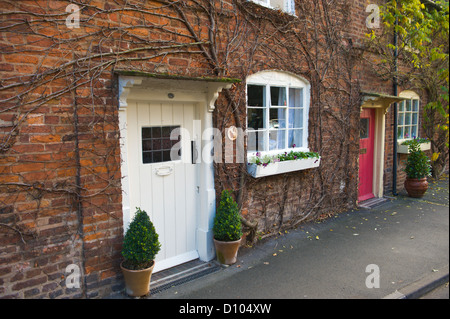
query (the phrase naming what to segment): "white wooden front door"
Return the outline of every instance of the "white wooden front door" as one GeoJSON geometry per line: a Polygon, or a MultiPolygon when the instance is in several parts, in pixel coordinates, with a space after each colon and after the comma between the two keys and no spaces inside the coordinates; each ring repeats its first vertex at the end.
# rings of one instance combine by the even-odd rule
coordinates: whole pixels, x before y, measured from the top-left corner
{"type": "Polygon", "coordinates": [[[129,190],[130,207],[132,217],[137,206],[146,211],[153,223],[158,234],[161,245],[161,250],[156,257],[155,272],[198,258],[196,238],[197,220],[197,165],[191,163],[191,143],[193,139],[195,104],[191,102],[158,102],[136,101],[129,104],[127,110],[127,127],[129,190]],[[182,157],[170,156],[170,149],[178,142],[177,148],[181,147],[180,153],[174,152],[182,157]],[[179,140],[169,140],[170,132],[174,129],[179,129],[179,140]]]}

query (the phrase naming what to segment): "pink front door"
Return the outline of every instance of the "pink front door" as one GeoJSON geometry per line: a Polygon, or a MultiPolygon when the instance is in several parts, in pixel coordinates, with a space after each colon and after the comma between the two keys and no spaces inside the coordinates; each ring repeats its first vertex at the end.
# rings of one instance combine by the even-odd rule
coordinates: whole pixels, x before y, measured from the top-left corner
{"type": "Polygon", "coordinates": [[[374,163],[374,145],[375,123],[375,109],[363,109],[361,113],[360,138],[359,172],[359,189],[358,200],[363,201],[374,197],[373,191],[374,163]]]}

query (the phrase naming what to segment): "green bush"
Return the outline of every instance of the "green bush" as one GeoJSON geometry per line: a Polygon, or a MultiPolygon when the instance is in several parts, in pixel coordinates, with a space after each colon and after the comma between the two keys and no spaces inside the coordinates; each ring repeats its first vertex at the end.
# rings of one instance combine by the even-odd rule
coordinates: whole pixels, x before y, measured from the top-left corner
{"type": "Polygon", "coordinates": [[[135,270],[144,269],[150,267],[161,247],[159,241],[159,237],[147,213],[139,208],[137,208],[137,212],[129,226],[124,238],[122,251],[122,255],[125,259],[123,266],[128,269],[135,270]]]}
{"type": "Polygon", "coordinates": [[[404,171],[406,172],[408,178],[420,179],[431,175],[431,170],[430,159],[426,155],[420,148],[420,144],[418,140],[415,139],[410,142],[409,147],[409,154],[406,163],[406,167],[404,171]]]}
{"type": "Polygon", "coordinates": [[[242,228],[239,210],[237,204],[231,196],[231,192],[226,190],[225,189],[222,193],[220,202],[216,214],[214,221],[213,231],[215,239],[221,241],[234,241],[239,240],[242,236],[242,228]]]}

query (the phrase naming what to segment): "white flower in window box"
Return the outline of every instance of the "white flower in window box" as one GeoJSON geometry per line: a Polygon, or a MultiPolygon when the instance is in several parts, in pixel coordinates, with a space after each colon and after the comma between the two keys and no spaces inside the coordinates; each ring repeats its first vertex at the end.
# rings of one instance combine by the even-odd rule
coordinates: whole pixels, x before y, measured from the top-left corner
{"type": "Polygon", "coordinates": [[[250,158],[247,167],[247,171],[252,177],[257,178],[275,175],[318,167],[320,164],[321,158],[318,153],[312,152],[296,152],[293,151],[289,152],[285,152],[281,154],[261,156],[259,152],[254,156],[250,158]]]}

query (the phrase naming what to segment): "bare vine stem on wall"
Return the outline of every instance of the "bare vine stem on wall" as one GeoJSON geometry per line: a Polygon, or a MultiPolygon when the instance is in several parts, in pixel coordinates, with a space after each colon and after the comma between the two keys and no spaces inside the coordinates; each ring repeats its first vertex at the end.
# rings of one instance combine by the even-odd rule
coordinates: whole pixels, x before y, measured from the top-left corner
{"type": "MultiPolygon", "coordinates": [[[[2,8],[0,30],[10,42],[2,44],[0,51],[7,63],[18,63],[18,68],[4,73],[0,81],[0,155],[3,160],[0,172],[9,174],[10,180],[1,179],[0,188],[9,197],[0,197],[0,206],[18,208],[14,195],[40,193],[39,201],[50,202],[60,200],[63,207],[75,206],[78,213],[77,233],[84,234],[84,220],[92,217],[87,204],[109,213],[104,203],[112,204],[120,198],[120,168],[116,101],[112,94],[113,82],[112,75],[115,70],[136,70],[153,73],[178,74],[195,77],[210,76],[239,78],[244,81],[222,95],[214,115],[214,124],[223,132],[231,125],[246,128],[245,80],[248,75],[264,69],[284,70],[304,77],[311,83],[312,91],[309,119],[309,147],[323,156],[323,164],[315,174],[297,174],[255,182],[246,174],[246,164],[215,163],[217,192],[225,188],[233,189],[240,207],[249,213],[243,217],[243,223],[253,231],[269,232],[297,225],[335,207],[347,207],[355,204],[357,188],[357,166],[350,161],[357,153],[357,130],[359,87],[352,73],[357,57],[345,32],[351,0],[296,1],[297,17],[267,9],[246,1],[213,1],[207,0],[142,2],[138,1],[69,1],[81,8],[80,29],[69,30],[65,24],[67,2],[40,1],[39,5],[23,5],[18,1],[1,0],[2,8]],[[30,145],[32,141],[39,143],[54,143],[51,151],[44,150],[46,156],[37,160],[49,178],[29,179],[26,173],[12,169],[20,164],[30,164],[37,159],[26,158],[22,145],[30,145]],[[253,208],[262,197],[279,201],[275,208],[265,204],[264,212],[253,208]],[[273,189],[284,190],[281,198],[274,193],[273,189]],[[37,122],[48,128],[33,126],[37,122]],[[63,203],[63,194],[70,200],[63,203]]],[[[25,223],[29,229],[36,228],[39,213],[33,212],[34,222],[22,217],[2,228],[16,231],[25,223]]]]}

